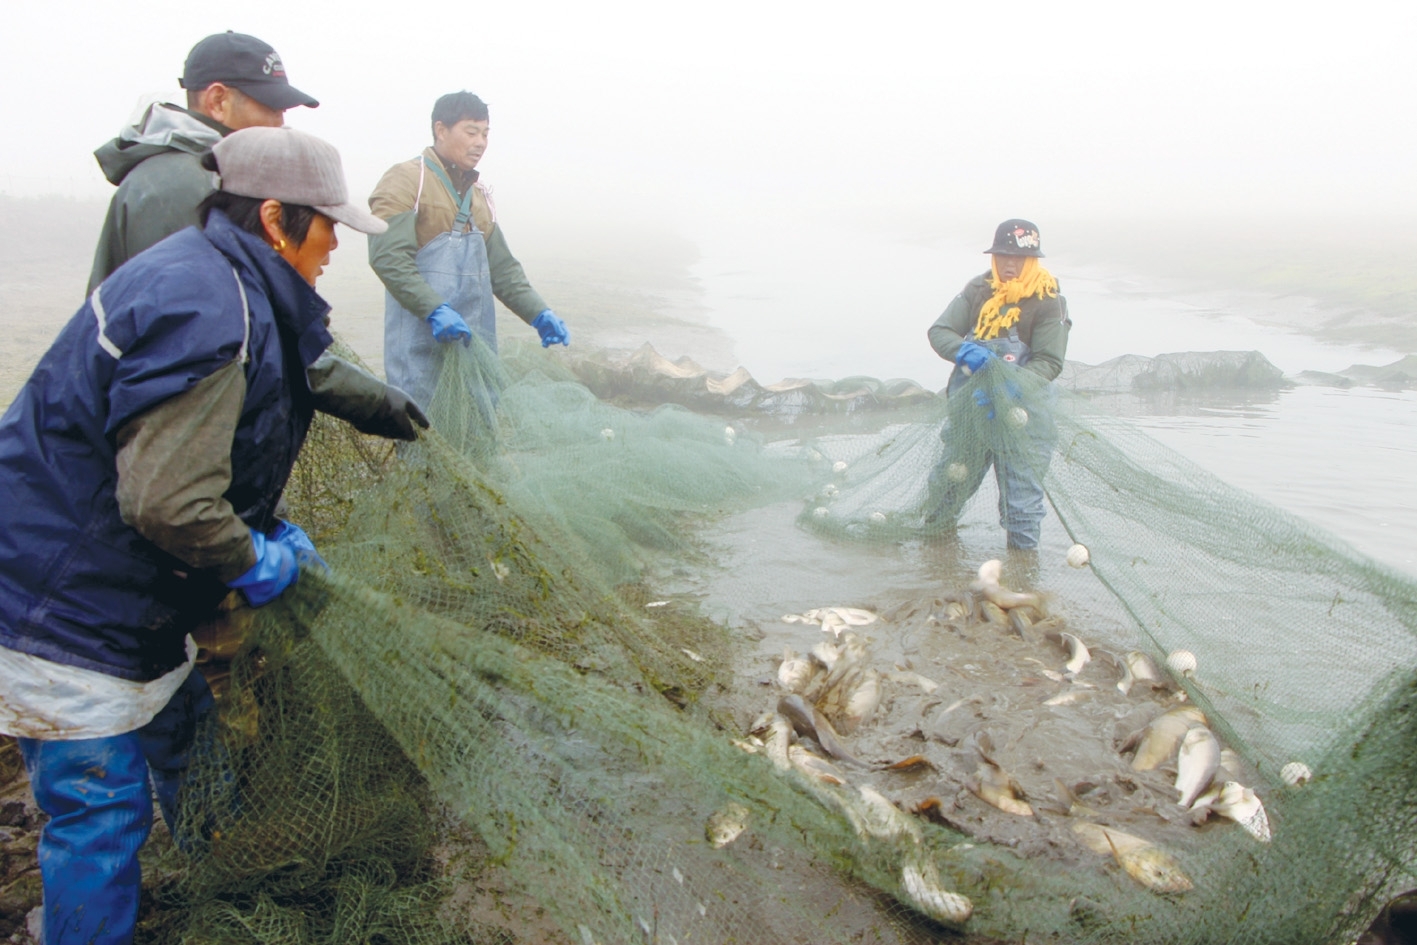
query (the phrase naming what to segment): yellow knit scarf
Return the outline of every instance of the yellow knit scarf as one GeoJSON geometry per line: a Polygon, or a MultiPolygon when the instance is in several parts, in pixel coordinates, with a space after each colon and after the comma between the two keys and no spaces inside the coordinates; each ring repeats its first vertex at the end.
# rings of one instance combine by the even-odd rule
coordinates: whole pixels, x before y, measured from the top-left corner
{"type": "Polygon", "coordinates": [[[1020,317],[1021,311],[1017,303],[1026,298],[1057,297],[1057,280],[1033,257],[1027,257],[1019,278],[1002,282],[991,258],[992,276],[988,282],[994,293],[981,307],[974,333],[976,338],[981,341],[994,339],[1014,326],[1020,317]]]}

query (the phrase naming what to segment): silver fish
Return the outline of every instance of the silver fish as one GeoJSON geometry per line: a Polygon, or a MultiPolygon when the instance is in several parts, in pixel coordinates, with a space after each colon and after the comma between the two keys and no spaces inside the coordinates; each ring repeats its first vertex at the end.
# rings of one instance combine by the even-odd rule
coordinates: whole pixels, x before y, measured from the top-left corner
{"type": "Polygon", "coordinates": [[[1167,684],[1154,660],[1148,655],[1140,651],[1129,651],[1124,658],[1136,684],[1147,684],[1154,688],[1164,688],[1167,684]]]}
{"type": "Polygon", "coordinates": [[[1153,721],[1145,730],[1131,765],[1132,769],[1139,771],[1152,770],[1170,759],[1188,730],[1197,725],[1206,726],[1205,716],[1197,707],[1187,704],[1171,709],[1153,721]]]}
{"type": "Polygon", "coordinates": [[[1058,706],[1073,705],[1091,698],[1095,690],[1088,687],[1079,687],[1057,694],[1043,702],[1043,706],[1058,706]]]}
{"type": "Polygon", "coordinates": [[[1135,682],[1135,678],[1131,668],[1126,660],[1107,650],[1097,649],[1096,653],[1117,667],[1119,678],[1115,685],[1118,691],[1124,695],[1128,695],[1135,682]]]}
{"type": "Polygon", "coordinates": [[[809,704],[801,696],[792,695],[779,699],[778,710],[781,715],[786,718],[799,735],[812,738],[827,752],[838,759],[853,765],[862,766],[861,762],[855,758],[841,745],[839,737],[830,723],[819,710],[809,704]]]}
{"type": "Polygon", "coordinates": [[[1033,817],[1033,809],[1023,797],[1023,789],[1005,770],[981,752],[974,776],[966,785],[980,799],[1004,812],[1023,817],[1033,817]]]}
{"type": "Polygon", "coordinates": [[[1215,812],[1236,822],[1251,835],[1262,842],[1270,842],[1272,836],[1266,812],[1260,800],[1252,789],[1245,787],[1234,781],[1227,781],[1223,786],[1218,797],[1211,805],[1215,812]]]}
{"type": "Polygon", "coordinates": [[[817,671],[817,664],[809,658],[797,655],[789,648],[784,648],[783,659],[779,667],[777,677],[780,685],[789,692],[800,693],[806,688],[817,671]]]}
{"type": "Polygon", "coordinates": [[[879,673],[872,669],[866,671],[857,686],[848,694],[841,718],[844,732],[853,732],[862,725],[869,722],[881,701],[881,686],[879,673]]]}
{"type": "Polygon", "coordinates": [[[886,678],[893,682],[917,686],[926,694],[932,693],[939,688],[940,684],[912,670],[900,670],[887,674],[886,678]]]}
{"type": "Polygon", "coordinates": [[[978,603],[980,618],[989,623],[999,625],[1007,625],[1008,619],[1005,611],[990,600],[984,599],[978,603]]]}
{"type": "Polygon", "coordinates": [[[829,671],[834,667],[841,654],[841,647],[831,641],[823,639],[812,648],[811,654],[815,660],[829,671]]]}
{"type": "Polygon", "coordinates": [[[1053,638],[1068,651],[1069,658],[1064,668],[1066,672],[1075,678],[1091,660],[1091,655],[1085,644],[1076,635],[1062,630],[1053,638]]]}
{"type": "Polygon", "coordinates": [[[764,752],[776,768],[780,770],[785,770],[790,767],[788,751],[790,745],[792,729],[790,722],[781,715],[777,714],[773,716],[767,731],[767,736],[764,740],[764,752]]]}
{"type": "Polygon", "coordinates": [[[1119,864],[1138,883],[1156,892],[1179,893],[1192,889],[1193,885],[1173,857],[1149,841],[1114,829],[1087,822],[1074,824],[1074,831],[1088,848],[1102,855],[1111,853],[1119,864]]]}
{"type": "Polygon", "coordinates": [[[1196,727],[1187,731],[1181,742],[1178,755],[1178,771],[1174,785],[1179,794],[1178,802],[1180,806],[1189,808],[1210,785],[1220,767],[1221,753],[1219,742],[1206,727],[1196,727]]]}
{"type": "Polygon", "coordinates": [[[1001,585],[1002,562],[994,558],[980,566],[976,580],[970,584],[970,590],[982,596],[997,607],[1003,610],[1026,606],[1042,609],[1042,600],[1038,594],[1011,591],[1001,585]]]}
{"type": "Polygon", "coordinates": [[[845,784],[845,776],[829,760],[813,753],[800,744],[792,744],[788,750],[788,756],[791,766],[807,776],[829,784],[840,785],[845,784]]]}

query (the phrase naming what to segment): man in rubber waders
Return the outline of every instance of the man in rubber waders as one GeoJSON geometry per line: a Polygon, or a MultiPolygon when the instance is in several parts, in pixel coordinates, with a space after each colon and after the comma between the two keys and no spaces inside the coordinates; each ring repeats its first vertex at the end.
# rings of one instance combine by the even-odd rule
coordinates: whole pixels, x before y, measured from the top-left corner
{"type": "Polygon", "coordinates": [[[530,284],[521,265],[512,254],[498,221],[489,191],[476,168],[488,145],[489,111],[479,96],[463,91],[444,95],[435,102],[431,117],[433,144],[419,155],[387,170],[369,199],[370,211],[389,224],[386,234],[369,238],[369,262],[386,287],[385,336],[385,372],[389,382],[409,392],[418,403],[430,404],[444,358],[454,342],[469,345],[474,334],[494,352],[496,348],[494,297],[539,332],[542,345],[570,344],[567,328],[530,284]]]}
{"type": "Polygon", "coordinates": [[[929,341],[940,357],[955,364],[948,384],[949,420],[940,434],[946,446],[940,463],[930,472],[925,524],[952,530],[966,501],[974,494],[992,465],[999,490],[999,513],[1010,550],[1036,551],[1045,512],[1043,482],[1056,435],[1052,417],[1053,381],[1062,370],[1071,322],[1056,279],[1039,262],[1043,255],[1037,226],[1027,220],[1011,219],[999,225],[991,248],[991,270],[972,279],[928,330],[929,341]]]}

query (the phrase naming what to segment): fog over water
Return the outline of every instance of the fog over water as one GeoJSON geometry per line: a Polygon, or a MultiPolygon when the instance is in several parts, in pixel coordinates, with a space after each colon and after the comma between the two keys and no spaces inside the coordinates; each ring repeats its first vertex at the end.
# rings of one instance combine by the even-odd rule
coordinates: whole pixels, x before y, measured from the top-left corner
{"type": "MultiPolygon", "coordinates": [[[[111,192],[90,155],[146,99],[182,100],[175,80],[194,41],[227,27],[263,37],[281,53],[292,83],[323,103],[287,113],[288,124],[325,137],[341,148],[354,198],[361,200],[388,165],[414,155],[428,142],[428,111],[438,94],[467,87],[491,103],[491,145],[481,165],[511,245],[576,338],[630,346],[649,336],[662,351],[726,370],[742,364],[758,377],[907,377],[939,389],[949,370],[926,345],[924,331],[969,277],[983,270],[994,225],[1009,216],[1033,218],[1075,318],[1069,358],[1094,364],[1125,353],[1257,348],[1288,373],[1387,363],[1417,350],[1417,191],[1410,184],[1417,115],[1404,98],[1417,5],[1368,1],[1306,10],[1207,2],[1168,7],[1081,4],[519,3],[436,10],[257,0],[217,10],[166,0],[76,4],[61,18],[43,5],[7,7],[0,49],[1,196],[106,199],[111,192]],[[642,306],[704,328],[655,334],[645,321],[614,321],[640,293],[642,306]]],[[[1417,436],[1412,432],[1413,393],[1305,388],[1242,402],[1144,404],[1136,420],[1220,475],[1327,527],[1388,563],[1415,572],[1417,436]]],[[[63,262],[0,266],[0,295],[13,330],[0,350],[0,375],[22,371],[53,331],[16,304],[76,308],[95,231],[75,225],[63,262]]],[[[348,238],[327,280],[344,324],[377,362],[379,287],[361,268],[364,240],[348,238]]],[[[0,248],[39,245],[10,208],[0,220],[0,248]]]]}

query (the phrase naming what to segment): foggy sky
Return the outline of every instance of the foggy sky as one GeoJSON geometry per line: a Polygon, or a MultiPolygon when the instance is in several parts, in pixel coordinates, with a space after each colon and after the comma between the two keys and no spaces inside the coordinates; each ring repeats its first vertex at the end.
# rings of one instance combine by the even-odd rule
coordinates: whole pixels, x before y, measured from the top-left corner
{"type": "Polygon", "coordinates": [[[926,220],[953,215],[969,218],[971,233],[1009,215],[1332,211],[1404,214],[1417,208],[1410,167],[1414,130],[1408,65],[1417,4],[1359,2],[1310,8],[1268,3],[1102,4],[519,2],[447,5],[246,1],[217,6],[150,0],[41,6],[6,0],[0,46],[1,193],[108,196],[91,151],[117,132],[145,92],[180,101],[176,80],[189,47],[207,33],[231,28],[263,37],[281,53],[293,84],[321,100],[321,108],[289,111],[287,123],[325,137],[341,149],[355,199],[363,199],[383,169],[427,144],[430,104],[445,91],[469,88],[491,103],[491,144],[482,166],[502,209],[527,220],[650,222],[685,231],[704,213],[749,223],[755,215],[807,208],[822,214],[876,212],[926,220]]]}

